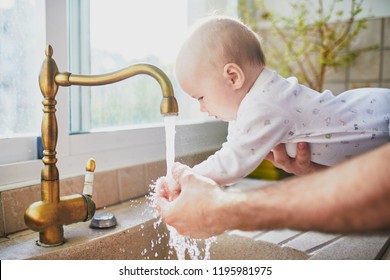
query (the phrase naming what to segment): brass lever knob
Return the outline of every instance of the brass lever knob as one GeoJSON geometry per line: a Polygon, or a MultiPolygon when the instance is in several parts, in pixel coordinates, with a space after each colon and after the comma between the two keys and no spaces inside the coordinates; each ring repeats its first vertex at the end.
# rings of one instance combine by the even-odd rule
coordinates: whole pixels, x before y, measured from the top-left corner
{"type": "Polygon", "coordinates": [[[86,171],[90,172],[94,172],[96,167],[96,164],[94,159],[92,158],[90,158],[87,163],[86,167],[86,171]]]}

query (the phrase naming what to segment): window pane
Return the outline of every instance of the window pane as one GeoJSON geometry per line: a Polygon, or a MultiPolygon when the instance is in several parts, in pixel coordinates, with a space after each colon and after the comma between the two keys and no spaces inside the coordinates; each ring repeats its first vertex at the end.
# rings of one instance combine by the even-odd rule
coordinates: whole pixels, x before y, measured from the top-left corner
{"type": "MultiPolygon", "coordinates": [[[[160,67],[169,77],[173,85],[179,105],[179,121],[206,117],[199,110],[199,104],[180,91],[173,75],[174,60],[179,47],[186,33],[188,24],[187,13],[188,15],[187,1],[179,0],[145,0],[141,1],[127,0],[115,0],[111,1],[99,0],[92,0],[90,4],[90,23],[89,27],[90,43],[90,59],[79,58],[85,64],[89,64],[90,72],[82,74],[101,74],[111,72],[138,63],[148,63],[160,67]]],[[[115,127],[162,122],[163,119],[160,114],[161,90],[157,82],[150,77],[144,75],[140,75],[112,85],[83,89],[83,99],[79,98],[82,120],[77,120],[83,125],[71,125],[72,132],[91,131],[115,127]]],[[[76,114],[73,109],[72,120],[76,114]]],[[[79,69],[86,69],[86,66],[79,69]]],[[[89,44],[84,42],[84,46],[89,44]]]]}
{"type": "Polygon", "coordinates": [[[0,47],[0,138],[6,138],[24,135],[39,135],[42,115],[42,96],[39,89],[38,78],[40,68],[44,57],[45,43],[45,0],[0,0],[0,36],[1,40],[0,47]]]}

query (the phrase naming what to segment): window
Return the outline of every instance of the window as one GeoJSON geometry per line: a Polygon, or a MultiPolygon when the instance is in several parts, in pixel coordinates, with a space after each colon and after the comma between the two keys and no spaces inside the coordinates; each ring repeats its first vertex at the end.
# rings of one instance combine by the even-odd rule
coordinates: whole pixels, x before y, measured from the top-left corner
{"type": "MultiPolygon", "coordinates": [[[[179,0],[151,0],[137,1],[115,0],[111,1],[95,0],[93,1],[71,1],[71,25],[76,23],[70,30],[71,38],[76,38],[71,47],[71,72],[87,74],[102,74],[112,72],[137,63],[147,63],[155,65],[162,69],[169,77],[173,85],[176,97],[178,100],[180,113],[178,119],[182,121],[205,119],[206,115],[199,112],[199,105],[181,91],[175,80],[173,70],[175,57],[182,41],[187,32],[188,20],[188,6],[187,1],[179,0]],[[79,12],[83,17],[78,16],[79,12]]],[[[161,91],[157,83],[150,77],[140,75],[112,85],[89,88],[85,87],[71,87],[71,133],[118,129],[141,124],[161,124],[163,120],[159,112],[159,105],[161,101],[161,91]]]]}
{"type": "MultiPolygon", "coordinates": [[[[40,133],[42,113],[42,97],[38,84],[38,74],[45,55],[46,44],[52,44],[54,52],[53,56],[60,70],[80,74],[100,74],[116,70],[136,62],[147,62],[155,64],[164,70],[168,75],[172,75],[172,60],[157,56],[151,59],[151,55],[125,57],[128,52],[122,53],[112,46],[112,50],[101,47],[91,48],[90,45],[95,45],[94,32],[96,24],[84,24],[93,21],[109,22],[108,17],[100,18],[93,10],[96,4],[110,3],[106,10],[116,10],[119,16],[120,7],[113,1],[92,1],[58,0],[54,1],[36,0],[0,0],[0,14],[1,32],[7,29],[5,13],[9,13],[11,8],[22,7],[27,13],[18,15],[14,20],[19,25],[20,31],[32,41],[23,41],[17,38],[6,47],[5,35],[1,33],[0,56],[0,77],[1,81],[0,94],[0,125],[6,124],[7,130],[6,137],[2,126],[0,132],[0,191],[39,184],[42,161],[37,159],[37,137],[40,133]],[[25,110],[37,113],[24,120],[20,120],[21,112],[15,114],[18,120],[14,122],[8,120],[13,109],[3,114],[4,108],[14,97],[10,91],[21,95],[23,100],[28,100],[25,110]],[[10,70],[23,73],[8,84],[9,89],[5,98],[5,78],[10,70]],[[14,49],[19,46],[19,52],[5,54],[5,49],[14,49]],[[20,57],[31,57],[29,61],[23,61],[16,65],[20,57]],[[20,130],[12,128],[13,123],[17,126],[26,125],[20,130]],[[26,84],[24,90],[17,88],[26,84]],[[90,6],[92,14],[88,13],[90,6]],[[144,61],[148,56],[150,60],[144,61]]],[[[83,174],[87,158],[94,157],[97,162],[97,171],[110,170],[165,159],[164,127],[155,123],[163,120],[159,113],[159,104],[161,100],[161,94],[158,84],[149,77],[141,75],[116,84],[117,89],[109,87],[99,89],[108,92],[96,97],[102,99],[95,102],[93,94],[88,93],[88,87],[70,87],[60,87],[57,94],[56,116],[58,125],[57,164],[61,179],[83,174]],[[141,79],[147,81],[149,89],[141,98],[150,98],[144,106],[152,106],[145,111],[156,115],[137,114],[145,117],[135,128],[133,119],[127,115],[115,123],[110,123],[114,117],[103,119],[108,112],[103,112],[100,117],[92,115],[92,107],[101,102],[104,110],[105,102],[116,95],[112,91],[122,94],[125,102],[133,102],[132,98],[138,96],[132,91],[137,87],[141,87],[141,79]],[[129,129],[129,118],[133,127],[129,129]],[[152,104],[156,98],[158,104],[152,104]]],[[[180,156],[217,149],[226,138],[226,123],[218,122],[202,122],[179,124],[176,128],[176,155],[180,156]]],[[[211,0],[168,0],[155,2],[175,3],[186,13],[188,22],[208,13],[208,10],[220,10],[218,5],[226,6],[229,1],[211,0]]],[[[175,92],[179,102],[179,118],[187,116],[187,120],[191,118],[191,105],[184,104],[182,99],[191,99],[185,95],[175,92]]],[[[138,6],[143,1],[129,1],[140,14],[149,14],[146,10],[140,11],[138,6]]],[[[122,111],[136,110],[132,104],[127,104],[122,111]]],[[[198,103],[193,100],[193,112],[198,112],[198,103]]],[[[161,35],[157,31],[152,34],[148,31],[144,36],[161,35]]],[[[118,32],[116,27],[111,26],[111,32],[118,32]]],[[[127,34],[126,28],[120,32],[127,34]]],[[[131,55],[137,54],[133,49],[131,55]]],[[[14,105],[16,111],[19,105],[14,105]]],[[[159,40],[159,47],[163,47],[159,40]]],[[[146,1],[151,5],[151,0],[146,1]]]]}
{"type": "Polygon", "coordinates": [[[0,155],[0,164],[11,162],[17,160],[26,160],[36,158],[35,139],[40,133],[40,122],[42,114],[42,107],[41,102],[42,98],[37,81],[40,67],[42,60],[38,54],[45,48],[45,21],[44,13],[45,11],[44,0],[33,0],[29,1],[17,0],[0,1],[0,36],[1,40],[0,49],[0,67],[1,71],[0,78],[0,138],[2,144],[12,142],[16,145],[13,150],[5,149],[0,155]]]}

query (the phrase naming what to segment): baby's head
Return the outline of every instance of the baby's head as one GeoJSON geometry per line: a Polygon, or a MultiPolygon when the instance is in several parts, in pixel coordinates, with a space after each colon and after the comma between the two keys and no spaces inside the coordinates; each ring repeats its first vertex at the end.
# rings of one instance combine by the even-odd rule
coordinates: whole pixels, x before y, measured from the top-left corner
{"type": "Polygon", "coordinates": [[[199,21],[193,26],[192,30],[182,46],[177,58],[176,65],[176,74],[178,81],[185,92],[200,102],[201,111],[207,112],[212,116],[229,121],[236,119],[237,110],[242,100],[250,89],[263,68],[265,64],[265,58],[261,46],[259,38],[252,30],[238,20],[225,17],[209,17],[199,21]]]}

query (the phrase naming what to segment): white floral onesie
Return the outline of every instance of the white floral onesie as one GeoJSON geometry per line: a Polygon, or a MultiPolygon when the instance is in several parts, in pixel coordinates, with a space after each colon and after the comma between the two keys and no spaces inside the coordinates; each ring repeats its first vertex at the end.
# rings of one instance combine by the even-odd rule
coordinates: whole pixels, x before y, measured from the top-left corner
{"type": "Polygon", "coordinates": [[[390,98],[390,89],[372,88],[353,89],[335,96],[328,89],[321,94],[298,83],[296,78],[285,79],[269,69],[265,68],[259,76],[254,85],[240,104],[236,120],[229,122],[227,141],[223,144],[222,148],[203,162],[195,166],[194,171],[212,179],[221,185],[233,183],[252,172],[263,160],[268,153],[279,143],[286,143],[287,151],[290,156],[296,156],[296,142],[306,142],[310,143],[312,161],[322,165],[331,166],[343,160],[362,153],[389,142],[390,98]]]}

